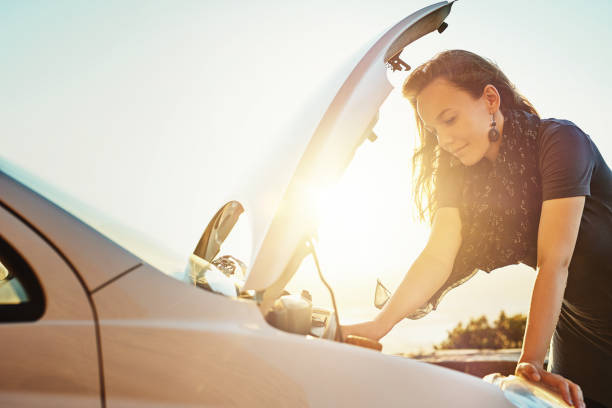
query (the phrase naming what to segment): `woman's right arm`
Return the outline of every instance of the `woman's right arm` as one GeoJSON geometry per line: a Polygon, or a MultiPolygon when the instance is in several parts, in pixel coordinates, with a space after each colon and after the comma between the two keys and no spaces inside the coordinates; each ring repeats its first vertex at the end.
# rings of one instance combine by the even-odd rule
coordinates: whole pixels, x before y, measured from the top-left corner
{"type": "Polygon", "coordinates": [[[342,333],[344,338],[350,334],[371,338],[377,340],[383,337],[402,319],[422,306],[446,281],[452,270],[455,258],[461,244],[461,224],[458,207],[442,207],[436,212],[428,242],[426,246],[411,266],[397,289],[374,320],[351,325],[342,326],[342,333]]]}

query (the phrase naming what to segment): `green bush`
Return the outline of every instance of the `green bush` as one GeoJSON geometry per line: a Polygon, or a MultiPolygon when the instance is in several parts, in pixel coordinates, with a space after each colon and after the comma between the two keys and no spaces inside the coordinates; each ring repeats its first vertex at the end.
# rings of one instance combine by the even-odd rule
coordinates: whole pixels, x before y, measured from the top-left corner
{"type": "Polygon", "coordinates": [[[460,321],[452,331],[448,331],[448,338],[438,345],[434,345],[434,349],[438,350],[443,349],[458,349],[469,348],[484,349],[521,348],[526,325],[526,316],[522,314],[518,314],[509,317],[501,310],[499,317],[491,327],[485,315],[478,318],[471,318],[468,324],[464,327],[460,321]]]}

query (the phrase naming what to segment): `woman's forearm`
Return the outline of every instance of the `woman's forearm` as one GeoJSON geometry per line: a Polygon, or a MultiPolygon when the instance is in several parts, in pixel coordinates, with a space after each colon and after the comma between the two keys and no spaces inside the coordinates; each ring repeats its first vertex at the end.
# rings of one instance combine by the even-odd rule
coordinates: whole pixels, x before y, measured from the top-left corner
{"type": "Polygon", "coordinates": [[[543,366],[549,344],[559,318],[561,306],[567,281],[568,272],[567,268],[543,265],[538,272],[532,293],[531,302],[523,344],[521,356],[518,362],[528,361],[543,366]]]}
{"type": "Polygon", "coordinates": [[[381,338],[389,331],[400,321],[409,314],[413,312],[423,305],[442,285],[446,281],[453,267],[439,260],[425,250],[416,259],[404,277],[400,285],[375,319],[381,332],[381,338]]]}

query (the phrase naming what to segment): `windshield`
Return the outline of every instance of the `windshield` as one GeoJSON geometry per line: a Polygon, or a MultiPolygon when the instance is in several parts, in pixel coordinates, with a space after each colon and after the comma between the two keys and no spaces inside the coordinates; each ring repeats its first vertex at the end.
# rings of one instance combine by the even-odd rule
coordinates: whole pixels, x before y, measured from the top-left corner
{"type": "Polygon", "coordinates": [[[155,240],[143,233],[127,226],[96,208],[86,204],[40,177],[34,175],[22,168],[15,165],[4,158],[0,157],[0,171],[6,174],[65,210],[73,216],[96,230],[105,236],[163,272],[179,279],[183,279],[184,271],[189,254],[177,254],[170,249],[161,242],[155,240]]]}

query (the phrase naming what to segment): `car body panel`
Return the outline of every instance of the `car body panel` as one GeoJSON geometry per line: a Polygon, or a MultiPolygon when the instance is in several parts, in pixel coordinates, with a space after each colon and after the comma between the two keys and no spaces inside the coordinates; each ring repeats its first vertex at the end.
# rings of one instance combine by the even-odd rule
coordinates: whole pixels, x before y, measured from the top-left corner
{"type": "Polygon", "coordinates": [[[512,407],[499,388],[474,377],[441,367],[400,357],[386,355],[367,349],[312,337],[281,332],[267,324],[254,301],[229,298],[205,291],[168,277],[147,265],[143,265],[95,293],[93,297],[99,316],[104,363],[107,405],[111,407],[124,404],[137,407],[151,404],[223,406],[404,406],[418,400],[419,407],[471,407],[475,406],[512,407]]]}
{"type": "MultiPolygon", "coordinates": [[[[3,374],[0,383],[0,406],[23,407],[49,406],[61,401],[61,407],[101,407],[100,379],[94,317],[86,292],[71,269],[51,247],[5,208],[0,205],[0,233],[6,241],[24,256],[37,276],[46,298],[45,311],[39,320],[31,322],[5,323],[1,325],[0,370],[3,374]]],[[[10,196],[13,190],[2,189],[2,199],[10,196]]]]}

